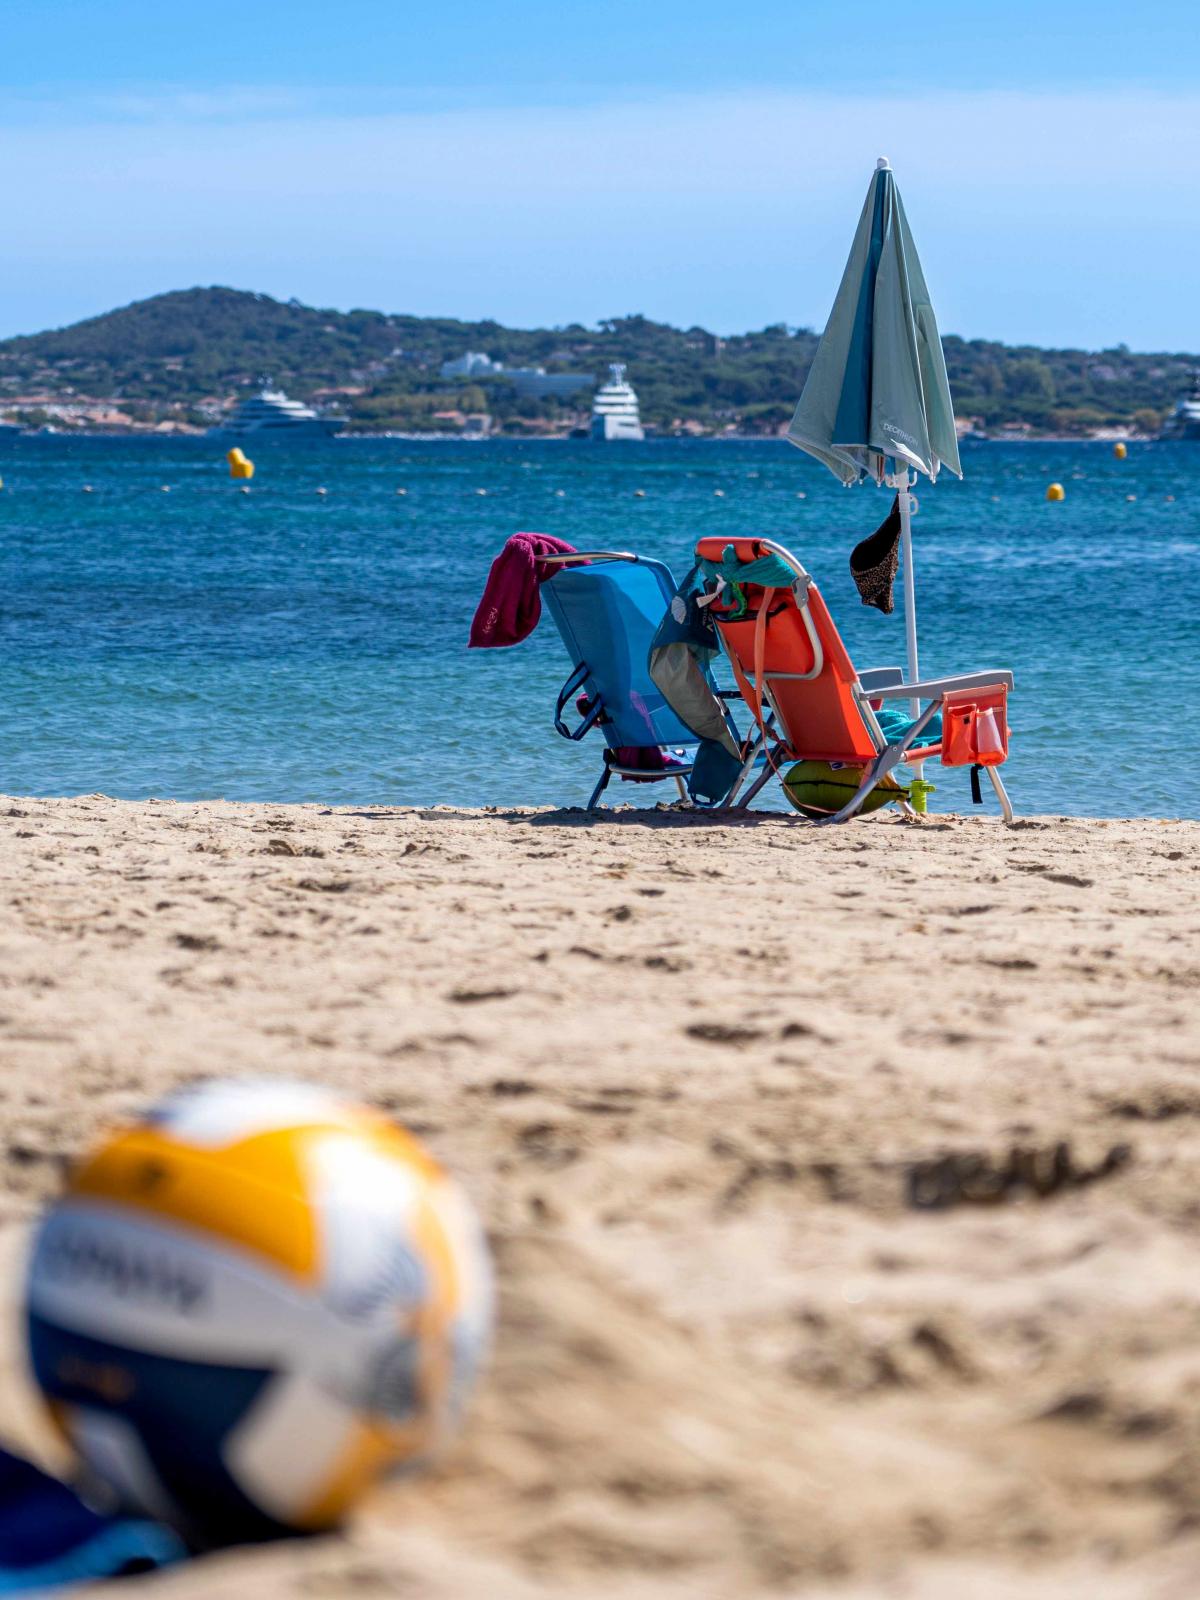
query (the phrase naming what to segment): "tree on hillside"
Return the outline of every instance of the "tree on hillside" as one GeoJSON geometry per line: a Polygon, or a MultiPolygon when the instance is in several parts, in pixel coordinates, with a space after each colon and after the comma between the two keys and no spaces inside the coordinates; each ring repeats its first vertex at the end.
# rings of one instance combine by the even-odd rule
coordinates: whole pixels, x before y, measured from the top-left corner
{"type": "MultiPolygon", "coordinates": [[[[501,420],[518,417],[515,394],[503,381],[464,385],[440,378],[441,363],[476,349],[510,366],[536,365],[603,376],[607,362],[625,362],[650,426],[775,432],[792,411],[819,342],[813,330],[777,324],[739,334],[719,335],[695,326],[683,330],[636,313],[608,319],[589,329],[576,322],[555,328],[513,329],[490,318],[476,322],[356,309],[344,313],[224,287],[172,291],[66,328],[0,342],[0,403],[23,394],[110,400],[146,408],[145,414],[160,419],[181,414],[177,408],[229,404],[265,376],[302,400],[332,390],[350,391],[338,402],[355,427],[437,427],[437,411],[488,409],[501,420]]],[[[1196,358],[1180,354],[1135,355],[1121,345],[1109,351],[1047,350],[947,336],[944,347],[956,411],[994,428],[1015,420],[1072,434],[1132,421],[1147,433],[1188,384],[1196,358]]],[[[568,412],[547,396],[521,421],[561,426],[568,412]]]]}

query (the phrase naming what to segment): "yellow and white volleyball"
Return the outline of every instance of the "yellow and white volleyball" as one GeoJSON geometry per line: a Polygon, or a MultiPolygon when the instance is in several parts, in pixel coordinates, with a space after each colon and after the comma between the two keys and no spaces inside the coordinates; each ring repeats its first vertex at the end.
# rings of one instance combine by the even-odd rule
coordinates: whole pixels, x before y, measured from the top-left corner
{"type": "Polygon", "coordinates": [[[199,1544],[333,1526],[386,1471],[420,1464],[454,1429],[488,1343],[492,1308],[491,1267],[478,1221],[461,1191],[414,1138],[374,1112],[345,1104],[313,1086],[275,1082],[211,1082],[183,1090],[100,1143],[79,1165],[40,1225],[29,1268],[26,1306],[32,1368],[54,1419],[91,1477],[123,1505],[171,1522],[199,1544]]]}

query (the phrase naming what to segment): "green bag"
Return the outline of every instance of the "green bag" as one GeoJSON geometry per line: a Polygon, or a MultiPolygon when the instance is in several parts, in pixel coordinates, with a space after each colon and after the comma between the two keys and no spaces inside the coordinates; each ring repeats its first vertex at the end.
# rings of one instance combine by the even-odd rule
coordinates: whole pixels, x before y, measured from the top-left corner
{"type": "MultiPolygon", "coordinates": [[[[812,760],[795,763],[783,777],[783,791],[791,804],[805,816],[816,819],[835,814],[858,792],[866,768],[812,760]]],[[[862,804],[859,814],[869,814],[894,801],[909,798],[909,791],[889,773],[881,780],[862,804]]]]}

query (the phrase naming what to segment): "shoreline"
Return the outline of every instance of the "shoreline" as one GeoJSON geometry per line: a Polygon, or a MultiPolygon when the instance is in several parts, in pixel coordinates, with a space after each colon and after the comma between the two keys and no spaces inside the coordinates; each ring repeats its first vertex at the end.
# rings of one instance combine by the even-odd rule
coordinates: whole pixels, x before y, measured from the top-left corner
{"type": "MultiPolygon", "coordinates": [[[[371,1101],[410,1126],[459,1175],[486,1220],[497,1256],[501,1306],[495,1355],[463,1435],[434,1474],[380,1490],[346,1537],[215,1556],[157,1580],[164,1593],[198,1599],[224,1579],[270,1598],[352,1590],[358,1578],[443,1599],[485,1591],[501,1600],[678,1600],[698,1594],[776,1597],[833,1593],[948,1598],[963,1592],[1134,1596],[1200,1555],[1200,1537],[1178,1533],[1200,1404],[1192,1376],[1200,1327],[1200,1250],[1193,1219],[1200,1168],[1196,949],[1200,822],[937,815],[915,826],[885,816],[816,831],[781,813],[731,821],[699,813],[476,810],[77,799],[0,799],[5,1163],[1,1219],[10,1314],[21,1232],[97,1127],[196,1075],[248,1073],[310,1078],[371,1101]]],[[[47,1442],[23,1384],[11,1318],[0,1356],[8,1439],[37,1451],[47,1442]]]]}
{"type": "MultiPolygon", "coordinates": [[[[293,446],[310,447],[312,443],[394,440],[410,443],[458,443],[471,445],[529,443],[596,445],[598,441],[572,438],[565,434],[478,434],[357,430],[329,435],[325,440],[292,441],[293,446]]],[[[197,442],[218,445],[223,441],[208,439],[204,431],[163,432],[151,428],[120,430],[57,429],[49,435],[36,430],[11,434],[11,441],[41,439],[66,440],[143,440],[161,443],[197,442]]],[[[1149,436],[1106,434],[1102,437],[1038,434],[1015,437],[970,438],[959,442],[967,446],[1007,446],[1037,444],[1054,444],[1111,446],[1118,442],[1134,445],[1152,445],[1190,442],[1149,436]]],[[[779,434],[711,434],[651,434],[641,441],[617,441],[623,448],[631,444],[690,443],[717,444],[790,443],[779,434]]],[[[245,433],[240,437],[257,445],[265,441],[245,433]]],[[[264,442],[287,444],[287,439],[264,442]]]]}

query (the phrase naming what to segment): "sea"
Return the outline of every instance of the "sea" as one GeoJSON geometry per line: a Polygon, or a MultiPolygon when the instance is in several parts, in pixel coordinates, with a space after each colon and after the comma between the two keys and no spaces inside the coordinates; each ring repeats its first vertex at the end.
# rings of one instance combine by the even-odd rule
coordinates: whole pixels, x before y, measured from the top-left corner
{"type": "MultiPolygon", "coordinates": [[[[290,444],[243,441],[257,468],[248,495],[229,476],[222,445],[206,439],[44,437],[0,440],[0,792],[26,796],[78,795],[432,806],[583,805],[601,765],[599,734],[568,744],[551,725],[556,692],[571,666],[547,613],[532,638],[510,650],[468,651],[468,628],[494,555],[515,530],[547,531],[582,548],[627,549],[664,560],[682,577],[699,536],[763,534],[791,547],[816,579],[859,667],[904,662],[904,618],[861,606],[848,569],[849,550],[887,514],[887,490],[845,487],[785,441],[666,440],[629,443],[352,439],[290,444]]],[[[922,676],[1009,666],[1015,674],[1007,784],[1018,814],[1200,817],[1200,768],[1192,719],[1200,717],[1200,445],[1131,443],[1123,461],[1108,443],[980,443],[963,445],[964,479],[920,480],[914,538],[922,676]],[[1044,499],[1052,480],[1066,489],[1061,504],[1044,499]]],[[[968,774],[932,765],[930,810],[969,808],[968,774]]],[[[652,803],[668,790],[613,785],[613,801],[652,803]]]]}

